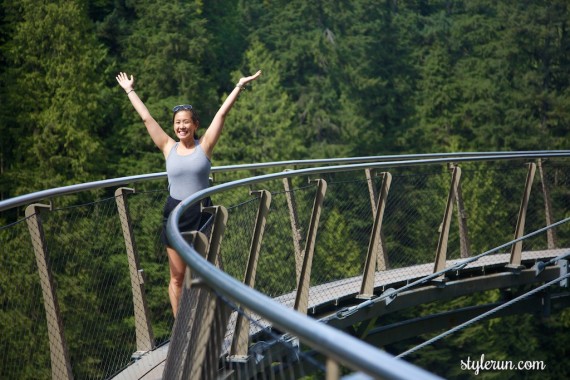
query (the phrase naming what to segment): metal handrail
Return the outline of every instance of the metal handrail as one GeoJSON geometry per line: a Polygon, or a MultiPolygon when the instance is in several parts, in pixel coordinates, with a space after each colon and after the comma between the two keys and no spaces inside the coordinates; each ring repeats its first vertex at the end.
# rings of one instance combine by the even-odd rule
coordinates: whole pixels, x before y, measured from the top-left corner
{"type": "MultiPolygon", "coordinates": [[[[463,152],[395,155],[342,158],[300,160],[280,161],[264,163],[218,166],[211,169],[211,174],[229,172],[248,171],[281,167],[289,167],[345,164],[376,162],[381,162],[397,160],[414,160],[446,158],[473,158],[485,156],[494,156],[492,157],[519,155],[523,157],[529,154],[533,154],[548,158],[552,154],[570,155],[570,150],[558,150],[556,151],[531,151],[509,152],[463,152]]],[[[25,205],[45,199],[108,187],[124,185],[130,183],[167,178],[166,171],[147,174],[122,177],[66,186],[34,192],[0,201],[0,212],[16,207],[25,205]]]]}
{"type": "Polygon", "coordinates": [[[523,154],[518,153],[463,157],[453,157],[417,160],[382,162],[371,162],[355,164],[301,169],[252,177],[222,184],[200,191],[182,201],[171,213],[167,226],[167,236],[173,246],[193,271],[215,290],[235,301],[281,328],[296,335],[309,345],[341,363],[350,363],[352,368],[369,374],[393,379],[416,378],[434,378],[434,375],[409,364],[396,360],[391,356],[355,338],[316,321],[282,305],[253,289],[246,286],[207,261],[182,237],[178,227],[178,223],[183,212],[193,204],[206,197],[222,191],[266,181],[295,176],[351,171],[360,169],[371,168],[395,167],[465,162],[518,159],[524,158],[569,157],[570,153],[566,152],[544,153],[535,152],[523,154]]]}
{"type": "Polygon", "coordinates": [[[378,168],[412,166],[466,162],[473,162],[507,160],[512,160],[526,158],[532,159],[543,158],[551,158],[570,157],[570,151],[563,151],[565,152],[535,153],[536,152],[523,154],[519,153],[500,155],[491,155],[462,157],[461,156],[445,158],[423,159],[413,159],[401,161],[375,162],[369,162],[358,164],[340,165],[292,170],[285,172],[281,172],[257,176],[229,182],[214,186],[208,188],[197,192],[188,198],[182,201],[179,205],[185,209],[200,200],[219,192],[235,188],[271,180],[275,180],[295,176],[330,173],[343,172],[369,168],[378,168]]]}

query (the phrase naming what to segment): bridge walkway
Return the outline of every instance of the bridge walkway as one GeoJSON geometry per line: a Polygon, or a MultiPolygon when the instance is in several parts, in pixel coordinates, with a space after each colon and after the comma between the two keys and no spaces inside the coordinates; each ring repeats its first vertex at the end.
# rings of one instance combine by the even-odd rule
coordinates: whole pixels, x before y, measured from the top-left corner
{"type": "MultiPolygon", "coordinates": [[[[365,301],[358,297],[362,281],[362,276],[353,277],[311,287],[309,293],[309,315],[316,318],[320,318],[322,322],[329,323],[337,328],[346,327],[346,323],[339,323],[329,316],[333,316],[340,310],[365,301]]],[[[121,373],[113,378],[117,380],[161,380],[169,346],[167,342],[162,346],[144,355],[121,373]]],[[[375,273],[374,287],[379,295],[386,289],[397,287],[417,281],[433,274],[433,262],[410,267],[391,269],[375,273]]],[[[465,266],[462,270],[470,273],[467,280],[474,276],[484,278],[496,273],[502,273],[516,278],[517,273],[505,268],[510,258],[510,253],[499,253],[483,257],[465,266]]],[[[533,266],[537,262],[544,262],[556,257],[570,249],[548,249],[550,250],[522,251],[522,263],[528,266],[533,266]]],[[[254,336],[264,328],[270,327],[270,323],[252,314],[251,318],[256,319],[257,324],[250,326],[250,335],[254,336]]],[[[295,300],[295,293],[289,293],[275,298],[275,301],[292,308],[295,300]]],[[[554,271],[549,277],[543,276],[536,280],[542,282],[559,276],[559,271],[554,271]]],[[[417,288],[440,288],[442,284],[428,282],[417,288]]],[[[446,268],[451,268],[464,260],[458,259],[446,261],[446,268]]],[[[234,331],[235,317],[235,312],[230,319],[228,331],[234,331]]],[[[233,338],[232,334],[226,336],[226,350],[233,338]]],[[[470,286],[469,292],[475,292],[479,290],[470,286]]],[[[369,312],[366,317],[371,317],[369,312]]]]}

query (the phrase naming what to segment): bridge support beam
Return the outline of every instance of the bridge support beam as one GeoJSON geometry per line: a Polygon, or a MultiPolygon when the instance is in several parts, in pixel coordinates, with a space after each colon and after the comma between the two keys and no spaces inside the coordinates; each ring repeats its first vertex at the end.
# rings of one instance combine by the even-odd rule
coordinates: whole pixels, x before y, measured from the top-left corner
{"type": "MultiPolygon", "coordinates": [[[[464,269],[464,276],[448,281],[445,287],[435,287],[426,283],[425,286],[403,292],[391,303],[381,302],[371,303],[369,307],[363,308],[346,316],[340,317],[336,315],[325,319],[327,324],[341,330],[352,329],[355,324],[376,318],[380,319],[388,314],[437,301],[446,301],[473,294],[477,292],[483,292],[495,289],[500,289],[520,287],[527,287],[534,284],[541,284],[559,278],[561,274],[561,268],[553,266],[548,266],[537,277],[535,269],[523,269],[519,275],[502,272],[482,274],[481,267],[470,269],[464,269]]],[[[367,334],[373,334],[372,328],[367,334]]],[[[417,337],[417,332],[411,335],[417,337]]]]}
{"type": "MultiPolygon", "coordinates": [[[[374,214],[375,217],[369,243],[360,292],[357,298],[370,298],[373,296],[375,271],[376,264],[379,270],[385,270],[387,266],[387,259],[385,256],[385,251],[382,247],[381,230],[383,219],[392,178],[391,174],[387,172],[382,172],[382,184],[380,194],[377,201],[374,214]]],[[[371,175],[371,173],[367,173],[367,176],[371,175]]]]}
{"type": "MultiPolygon", "coordinates": [[[[460,252],[461,258],[467,258],[471,256],[469,236],[467,224],[467,214],[465,210],[462,192],[461,181],[457,181],[457,185],[454,189],[455,193],[455,197],[457,209],[457,217],[459,229],[460,245],[460,252]]],[[[454,170],[457,166],[453,164],[450,164],[450,170],[454,170]]]]}
{"type": "Polygon", "coordinates": [[[212,213],[214,217],[209,244],[207,251],[207,260],[223,270],[223,264],[220,255],[221,242],[226,228],[228,217],[227,209],[223,206],[210,206],[203,209],[204,212],[212,213]]]}
{"type": "Polygon", "coordinates": [[[136,192],[132,189],[122,187],[115,190],[115,198],[119,215],[128,258],[129,269],[134,309],[135,328],[137,356],[142,353],[152,350],[154,346],[154,337],[146,300],[144,288],[144,274],[140,264],[139,256],[137,250],[133,231],[132,222],[128,208],[127,195],[136,192]]]}
{"type": "MultiPolygon", "coordinates": [[[[252,194],[258,194],[259,198],[259,206],[257,212],[254,230],[250,246],[249,258],[244,279],[244,284],[252,288],[254,287],[257,267],[263,234],[265,229],[266,221],[271,202],[271,193],[266,190],[262,190],[249,193],[252,194]]],[[[239,359],[247,356],[250,326],[249,319],[245,318],[243,314],[238,314],[234,332],[230,355],[239,359]]]]}
{"type": "MultiPolygon", "coordinates": [[[[545,213],[546,225],[550,225],[554,223],[554,220],[550,194],[549,187],[545,178],[542,159],[538,159],[537,163],[538,165],[539,174],[542,187],[543,195],[544,199],[545,213]]],[[[557,238],[555,229],[547,229],[547,243],[548,249],[555,249],[557,246],[557,238]]]]}
{"type": "Polygon", "coordinates": [[[293,241],[295,257],[296,273],[296,283],[299,284],[300,280],[301,271],[303,256],[303,252],[301,246],[301,231],[299,225],[296,202],[295,200],[294,193],[292,190],[292,183],[291,178],[284,178],[283,182],[286,198],[289,210],[292,233],[292,237],[293,241]]]}
{"type": "Polygon", "coordinates": [[[317,191],[315,197],[304,250],[302,267],[295,300],[294,309],[304,314],[307,314],[309,290],[313,256],[320,217],[323,202],[326,194],[327,186],[327,182],[323,179],[318,179],[310,182],[315,182],[317,185],[317,191]]]}
{"type": "Polygon", "coordinates": [[[326,363],[326,380],[338,380],[340,377],[340,369],[338,363],[330,358],[327,358],[326,363]]]}
{"type": "MultiPolygon", "coordinates": [[[[504,304],[507,300],[502,300],[497,302],[480,305],[469,306],[457,309],[445,311],[439,313],[406,320],[402,320],[389,325],[378,326],[370,330],[369,333],[363,340],[377,347],[381,347],[414,338],[421,335],[449,329],[473,319],[483,314],[504,304]]],[[[544,314],[553,309],[557,311],[569,306],[570,302],[567,295],[557,295],[553,297],[547,293],[539,293],[509,307],[499,310],[492,317],[503,317],[507,316],[527,313],[531,314],[544,314]]]]}
{"type": "MultiPolygon", "coordinates": [[[[369,190],[373,219],[376,219],[378,208],[378,196],[376,187],[374,185],[373,178],[378,175],[383,175],[383,182],[385,179],[384,172],[380,173],[377,173],[376,169],[365,169],[366,176],[369,190]]],[[[384,239],[383,235],[382,230],[380,230],[377,259],[377,264],[378,270],[386,270],[389,266],[388,256],[386,248],[384,244],[384,239]]],[[[383,190],[381,187],[381,196],[383,190]]],[[[390,176],[390,184],[391,182],[391,174],[390,176]]],[[[383,187],[384,181],[382,185],[383,187]]],[[[389,185],[388,188],[389,191],[389,185]]],[[[385,210],[385,204],[384,207],[385,210]]]]}
{"type": "MultiPolygon", "coordinates": [[[[461,176],[461,168],[457,166],[451,167],[452,175],[451,185],[448,196],[440,233],[435,259],[433,272],[436,273],[445,269],[445,267],[447,256],[448,241],[454,202],[457,194],[461,176]]],[[[433,281],[443,281],[441,277],[433,281]]]]}
{"type": "Polygon", "coordinates": [[[41,216],[41,211],[47,209],[51,209],[51,205],[37,204],[33,204],[26,207],[25,214],[27,223],[33,247],[41,285],[47,324],[50,352],[52,379],[73,379],[71,363],[67,345],[64,334],[60,310],[56,295],[56,291],[48,258],[48,251],[41,216]]]}
{"type": "MultiPolygon", "coordinates": [[[[519,210],[515,232],[513,240],[519,239],[524,235],[524,231],[526,219],[526,215],[534,178],[536,171],[536,163],[529,163],[523,196],[519,210]]],[[[506,267],[517,272],[522,268],[521,262],[522,248],[522,241],[519,241],[511,246],[511,254],[509,263],[506,267]]]]}

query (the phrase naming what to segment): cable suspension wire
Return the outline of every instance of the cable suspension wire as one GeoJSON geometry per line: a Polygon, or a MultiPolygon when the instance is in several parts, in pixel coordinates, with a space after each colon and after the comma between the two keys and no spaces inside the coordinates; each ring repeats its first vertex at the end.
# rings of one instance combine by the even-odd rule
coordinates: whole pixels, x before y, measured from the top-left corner
{"type": "Polygon", "coordinates": [[[511,300],[474,318],[455,327],[410,349],[396,356],[396,358],[402,358],[417,351],[422,348],[438,341],[479,321],[528,297],[561,281],[570,277],[570,272],[557,278],[511,300]]]}
{"type": "Polygon", "coordinates": [[[364,308],[385,300],[389,298],[393,299],[400,293],[406,290],[413,288],[418,285],[424,284],[431,280],[439,277],[451,271],[457,271],[462,269],[469,264],[498,251],[518,242],[529,238],[570,221],[570,217],[569,217],[532,232],[487,251],[467,259],[461,261],[455,264],[450,267],[421,278],[397,289],[389,289],[379,296],[361,303],[351,308],[344,309],[337,312],[336,316],[341,319],[349,316],[364,308]]]}

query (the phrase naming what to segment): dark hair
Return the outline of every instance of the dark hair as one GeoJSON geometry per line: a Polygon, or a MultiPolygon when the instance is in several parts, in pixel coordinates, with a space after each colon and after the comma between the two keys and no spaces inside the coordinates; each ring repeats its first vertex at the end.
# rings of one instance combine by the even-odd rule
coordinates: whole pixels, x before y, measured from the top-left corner
{"type": "Polygon", "coordinates": [[[182,111],[189,111],[191,114],[191,118],[194,124],[199,125],[200,124],[199,117],[195,109],[191,108],[180,108],[173,112],[172,121],[174,124],[174,119],[176,114],[182,111]]]}

